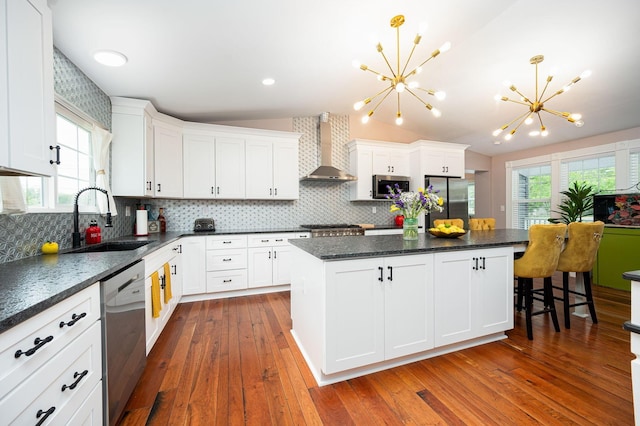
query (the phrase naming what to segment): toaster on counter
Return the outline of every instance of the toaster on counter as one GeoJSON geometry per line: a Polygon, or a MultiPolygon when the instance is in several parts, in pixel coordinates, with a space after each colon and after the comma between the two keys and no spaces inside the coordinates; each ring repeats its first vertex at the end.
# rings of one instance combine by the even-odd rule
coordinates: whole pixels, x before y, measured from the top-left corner
{"type": "Polygon", "coordinates": [[[194,232],[214,232],[215,228],[214,219],[210,218],[200,218],[195,220],[194,228],[194,232]]]}

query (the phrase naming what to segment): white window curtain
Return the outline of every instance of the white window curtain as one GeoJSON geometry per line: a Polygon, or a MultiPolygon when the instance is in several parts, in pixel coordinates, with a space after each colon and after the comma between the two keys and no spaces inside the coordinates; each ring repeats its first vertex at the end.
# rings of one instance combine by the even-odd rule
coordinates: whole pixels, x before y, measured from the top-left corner
{"type": "Polygon", "coordinates": [[[23,197],[22,186],[19,177],[9,176],[0,176],[0,203],[1,201],[0,210],[0,214],[13,214],[26,213],[27,210],[25,201],[23,197]]]}
{"type": "MultiPolygon", "coordinates": [[[[117,215],[116,205],[109,184],[109,146],[112,140],[112,135],[106,130],[94,125],[91,138],[93,153],[93,161],[96,172],[96,177],[95,181],[97,187],[104,189],[108,192],[110,211],[113,217],[117,215]]],[[[104,197],[96,196],[99,212],[103,215],[107,213],[107,204],[104,197]]]]}

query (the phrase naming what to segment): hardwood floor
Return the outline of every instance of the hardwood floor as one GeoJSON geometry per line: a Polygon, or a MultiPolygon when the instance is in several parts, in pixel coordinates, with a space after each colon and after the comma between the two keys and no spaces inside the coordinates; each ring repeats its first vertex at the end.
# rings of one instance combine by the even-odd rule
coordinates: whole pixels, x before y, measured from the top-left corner
{"type": "MultiPolygon", "coordinates": [[[[508,339],[323,387],[317,386],[290,334],[290,305],[288,292],[237,298],[180,304],[149,356],[145,373],[129,401],[121,425],[261,425],[484,424],[563,424],[632,425],[634,420],[631,389],[629,333],[622,329],[622,323],[630,318],[630,293],[596,286],[594,290],[599,324],[592,324],[590,319],[572,318],[570,330],[565,330],[561,319],[561,332],[555,333],[547,315],[534,317],[534,341],[527,340],[523,313],[516,314],[514,329],[508,332],[508,339]]],[[[555,303],[562,319],[562,303],[555,303]]]]}

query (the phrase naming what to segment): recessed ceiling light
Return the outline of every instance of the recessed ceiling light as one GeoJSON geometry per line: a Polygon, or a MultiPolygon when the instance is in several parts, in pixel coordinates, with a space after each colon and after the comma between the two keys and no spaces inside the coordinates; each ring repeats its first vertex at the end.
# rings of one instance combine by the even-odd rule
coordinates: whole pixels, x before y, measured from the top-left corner
{"type": "Polygon", "coordinates": [[[121,53],[114,51],[103,50],[95,52],[93,56],[96,61],[102,64],[107,66],[116,67],[123,66],[127,61],[127,57],[121,53]]]}
{"type": "Polygon", "coordinates": [[[268,86],[273,85],[275,82],[276,81],[272,78],[265,78],[262,82],[263,85],[268,86]]]}

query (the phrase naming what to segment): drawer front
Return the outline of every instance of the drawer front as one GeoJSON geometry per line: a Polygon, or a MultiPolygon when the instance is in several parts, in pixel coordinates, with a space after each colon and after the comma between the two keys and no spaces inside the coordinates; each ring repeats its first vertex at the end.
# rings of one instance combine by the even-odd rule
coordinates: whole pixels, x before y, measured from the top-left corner
{"type": "Polygon", "coordinates": [[[207,273],[207,291],[208,293],[234,290],[247,289],[247,274],[246,270],[233,270],[231,271],[215,271],[207,273]]]}
{"type": "Polygon", "coordinates": [[[97,383],[90,395],[85,400],[68,423],[70,425],[97,426],[103,425],[102,394],[102,383],[97,383]]]}
{"type": "Polygon", "coordinates": [[[0,401],[0,410],[3,414],[3,418],[9,423],[24,424],[35,424],[45,416],[47,411],[52,410],[47,419],[46,424],[66,424],[83,403],[87,396],[101,380],[102,374],[101,328],[100,321],[96,322],[78,338],[68,345],[41,368],[25,380],[12,392],[0,401]],[[37,416],[40,410],[45,413],[37,416]]]}
{"type": "Polygon", "coordinates": [[[95,284],[90,287],[72,296],[23,323],[12,328],[0,335],[0,398],[4,397],[10,391],[18,386],[30,375],[48,361],[73,340],[99,320],[100,316],[100,291],[99,284],[95,284]]]}
{"type": "Polygon", "coordinates": [[[207,271],[213,271],[237,269],[243,269],[247,267],[247,256],[246,249],[231,249],[229,250],[208,250],[206,254],[206,259],[207,271]]]}
{"type": "Polygon", "coordinates": [[[179,248],[179,243],[171,244],[171,245],[144,257],[145,265],[145,276],[150,276],[154,272],[162,268],[165,263],[169,262],[178,254],[179,248]]]}
{"type": "Polygon", "coordinates": [[[248,246],[253,248],[286,245],[288,244],[288,238],[294,234],[252,234],[248,236],[248,246]]]}
{"type": "Polygon", "coordinates": [[[223,236],[208,236],[206,242],[206,246],[207,250],[220,249],[226,249],[247,248],[247,235],[225,235],[223,236]]]}

